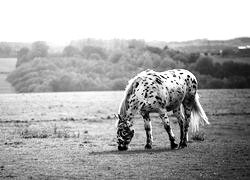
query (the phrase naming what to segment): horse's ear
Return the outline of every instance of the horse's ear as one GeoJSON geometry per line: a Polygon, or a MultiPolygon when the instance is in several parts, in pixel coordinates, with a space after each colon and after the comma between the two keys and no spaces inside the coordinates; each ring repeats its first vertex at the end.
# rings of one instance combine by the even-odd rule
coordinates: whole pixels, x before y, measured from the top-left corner
{"type": "Polygon", "coordinates": [[[115,114],[114,113],[115,119],[120,120],[122,119],[120,114],[115,114]]]}
{"type": "Polygon", "coordinates": [[[120,119],[120,115],[118,114],[114,114],[116,120],[115,127],[118,128],[118,124],[120,119]]]}
{"type": "Polygon", "coordinates": [[[121,120],[122,119],[120,115],[121,114],[114,114],[114,117],[119,120],[121,120]]]}

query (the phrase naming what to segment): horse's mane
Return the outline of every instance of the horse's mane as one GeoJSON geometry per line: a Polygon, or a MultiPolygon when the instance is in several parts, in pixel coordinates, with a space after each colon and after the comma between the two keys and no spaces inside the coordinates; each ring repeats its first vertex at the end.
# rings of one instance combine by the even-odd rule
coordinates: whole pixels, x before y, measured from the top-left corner
{"type": "Polygon", "coordinates": [[[130,80],[129,79],[128,84],[125,89],[124,96],[120,104],[118,114],[122,116],[126,114],[126,111],[128,107],[128,101],[127,101],[132,93],[133,91],[133,83],[135,79],[136,78],[134,78],[130,80]]]}
{"type": "Polygon", "coordinates": [[[130,96],[133,92],[134,87],[138,79],[142,77],[143,76],[145,76],[147,72],[152,71],[152,70],[147,69],[149,70],[143,71],[142,72],[138,74],[133,78],[128,81],[128,84],[125,89],[124,96],[121,102],[118,113],[119,115],[124,116],[126,113],[127,108],[128,110],[128,103],[127,99],[128,100],[130,96]]]}

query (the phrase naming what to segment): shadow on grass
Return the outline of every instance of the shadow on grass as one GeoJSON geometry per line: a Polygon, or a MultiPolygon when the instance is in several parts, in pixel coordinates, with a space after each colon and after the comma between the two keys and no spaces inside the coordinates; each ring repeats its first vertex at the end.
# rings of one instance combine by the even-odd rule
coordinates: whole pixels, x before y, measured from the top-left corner
{"type": "Polygon", "coordinates": [[[116,155],[133,154],[150,154],[166,152],[173,152],[178,150],[182,150],[180,149],[175,149],[173,150],[169,148],[156,148],[152,149],[148,149],[150,150],[142,149],[136,149],[124,151],[112,150],[106,151],[94,152],[90,152],[89,155],[112,155],[110,154],[116,155]]]}

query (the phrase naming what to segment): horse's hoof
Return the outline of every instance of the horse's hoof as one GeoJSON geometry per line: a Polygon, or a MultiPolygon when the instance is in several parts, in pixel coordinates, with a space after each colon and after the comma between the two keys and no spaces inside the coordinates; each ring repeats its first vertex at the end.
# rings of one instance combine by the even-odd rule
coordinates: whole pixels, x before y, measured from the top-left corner
{"type": "Polygon", "coordinates": [[[128,146],[118,146],[118,150],[120,151],[124,151],[128,150],[128,146]]]}
{"type": "Polygon", "coordinates": [[[171,149],[177,149],[178,148],[178,144],[174,143],[171,143],[171,149]]]}
{"type": "Polygon", "coordinates": [[[180,143],[178,148],[181,149],[187,147],[187,144],[185,143],[180,143]]]}
{"type": "Polygon", "coordinates": [[[150,144],[146,144],[145,147],[145,149],[152,149],[152,146],[150,144]]]}

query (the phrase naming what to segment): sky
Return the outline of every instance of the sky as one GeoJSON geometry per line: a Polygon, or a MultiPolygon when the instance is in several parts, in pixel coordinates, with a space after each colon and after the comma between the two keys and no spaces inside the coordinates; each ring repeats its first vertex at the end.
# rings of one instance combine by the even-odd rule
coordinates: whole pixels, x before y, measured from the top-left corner
{"type": "Polygon", "coordinates": [[[216,40],[231,39],[237,37],[250,36],[250,15],[249,10],[250,4],[250,0],[0,0],[0,41],[23,42],[31,42],[40,40],[60,45],[66,45],[72,40],[77,40],[85,38],[108,39],[143,39],[147,41],[183,41],[197,39],[207,39],[216,40]]]}

